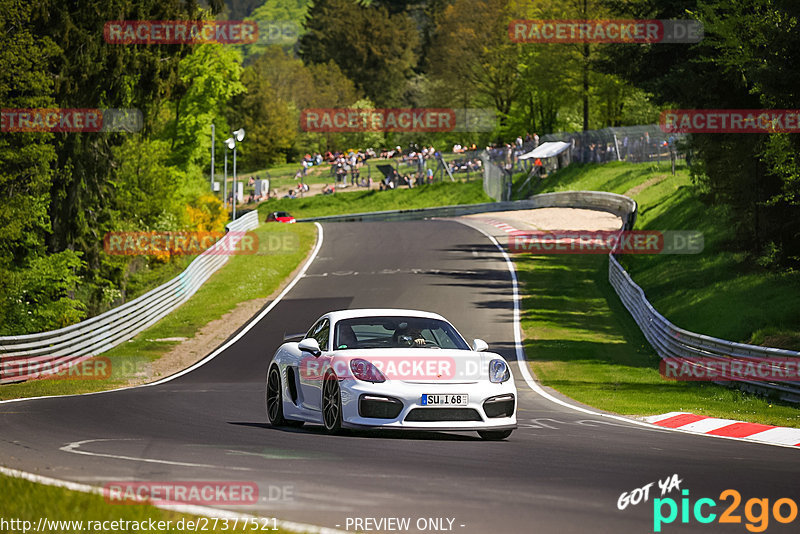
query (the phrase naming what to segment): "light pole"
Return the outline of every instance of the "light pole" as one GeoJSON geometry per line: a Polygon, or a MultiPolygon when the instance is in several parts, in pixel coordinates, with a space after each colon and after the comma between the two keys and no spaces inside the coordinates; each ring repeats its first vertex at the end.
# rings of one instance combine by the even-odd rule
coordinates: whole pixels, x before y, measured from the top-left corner
{"type": "Polygon", "coordinates": [[[211,190],[213,195],[214,189],[214,185],[215,157],[215,126],[212,122],[211,127],[212,138],[211,145],[211,190]]]}
{"type": "Polygon", "coordinates": [[[226,215],[227,215],[228,206],[227,191],[227,149],[224,152],[224,171],[223,194],[223,202],[225,207],[226,215]]]}
{"type": "Polygon", "coordinates": [[[228,138],[225,142],[227,147],[233,151],[234,160],[233,163],[233,182],[232,186],[233,190],[233,196],[232,219],[234,222],[236,218],[237,186],[236,181],[237,176],[236,157],[236,142],[242,142],[245,136],[245,130],[241,128],[233,132],[233,137],[228,138]]]}

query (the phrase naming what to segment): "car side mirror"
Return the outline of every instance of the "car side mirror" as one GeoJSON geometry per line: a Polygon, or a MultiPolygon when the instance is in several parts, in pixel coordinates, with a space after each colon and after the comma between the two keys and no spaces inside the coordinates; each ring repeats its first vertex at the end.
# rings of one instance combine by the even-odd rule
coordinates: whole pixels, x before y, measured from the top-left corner
{"type": "Polygon", "coordinates": [[[316,339],[312,338],[305,338],[298,343],[298,347],[301,352],[308,352],[316,357],[321,354],[321,350],[318,343],[316,339]]]}
{"type": "Polygon", "coordinates": [[[484,340],[480,339],[474,339],[472,347],[474,352],[480,352],[487,351],[489,347],[488,346],[488,345],[484,340]]]}

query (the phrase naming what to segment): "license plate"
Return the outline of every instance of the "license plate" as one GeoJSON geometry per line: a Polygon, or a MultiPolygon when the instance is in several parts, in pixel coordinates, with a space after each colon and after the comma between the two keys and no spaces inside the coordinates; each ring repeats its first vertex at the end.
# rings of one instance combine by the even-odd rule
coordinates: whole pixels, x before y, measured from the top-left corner
{"type": "Polygon", "coordinates": [[[422,394],[421,404],[424,406],[467,406],[469,401],[467,394],[422,394]]]}

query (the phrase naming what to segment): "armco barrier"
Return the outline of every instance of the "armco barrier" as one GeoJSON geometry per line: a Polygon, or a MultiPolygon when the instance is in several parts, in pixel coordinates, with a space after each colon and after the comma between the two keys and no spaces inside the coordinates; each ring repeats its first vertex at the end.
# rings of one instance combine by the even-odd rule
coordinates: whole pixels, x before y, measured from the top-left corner
{"type": "Polygon", "coordinates": [[[626,230],[632,228],[636,215],[636,203],[630,198],[613,193],[590,191],[570,191],[536,195],[528,199],[524,200],[412,209],[349,214],[298,219],[298,222],[345,222],[360,221],[367,222],[412,220],[453,217],[479,213],[521,210],[554,207],[582,208],[606,211],[619,216],[625,221],[626,230]]]}
{"type": "MultiPolygon", "coordinates": [[[[226,235],[212,247],[199,256],[179,275],[170,281],[129,302],[102,314],[62,329],[27,335],[0,337],[0,384],[24,381],[36,375],[36,370],[43,368],[53,369],[75,364],[102,353],[131,338],[155,323],[190,298],[209,277],[226,263],[229,255],[214,253],[217,247],[221,248],[227,246],[230,236],[226,235]]],[[[229,230],[240,232],[255,229],[258,225],[258,211],[252,211],[226,226],[229,230]]]]}
{"type": "MultiPolygon", "coordinates": [[[[677,327],[656,311],[646,298],[643,290],[635,283],[613,255],[609,256],[609,281],[657,354],[664,360],[675,360],[683,364],[703,369],[703,361],[714,360],[736,361],[744,364],[757,360],[770,359],[777,363],[787,358],[800,359],[800,352],[738,343],[691,332],[677,327]]],[[[793,402],[800,402],[800,383],[791,381],[774,381],[770,382],[738,380],[736,382],[714,381],[719,384],[734,385],[742,389],[762,393],[771,393],[782,399],[793,402]]]]}

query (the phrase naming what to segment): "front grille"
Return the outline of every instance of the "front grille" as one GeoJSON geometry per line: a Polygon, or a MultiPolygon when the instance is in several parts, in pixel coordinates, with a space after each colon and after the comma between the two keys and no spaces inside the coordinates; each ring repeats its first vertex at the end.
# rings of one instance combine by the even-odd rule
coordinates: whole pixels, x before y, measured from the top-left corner
{"type": "Polygon", "coordinates": [[[514,415],[515,403],[514,395],[510,394],[488,398],[484,403],[483,407],[487,417],[491,418],[508,417],[514,415]]]}
{"type": "Polygon", "coordinates": [[[360,417],[367,418],[392,419],[397,418],[403,409],[403,405],[401,401],[397,399],[389,397],[381,397],[363,394],[359,398],[359,403],[358,408],[360,417]]]}
{"type": "Polygon", "coordinates": [[[406,417],[404,421],[415,422],[461,421],[483,421],[480,415],[474,408],[413,408],[406,417]]]}

